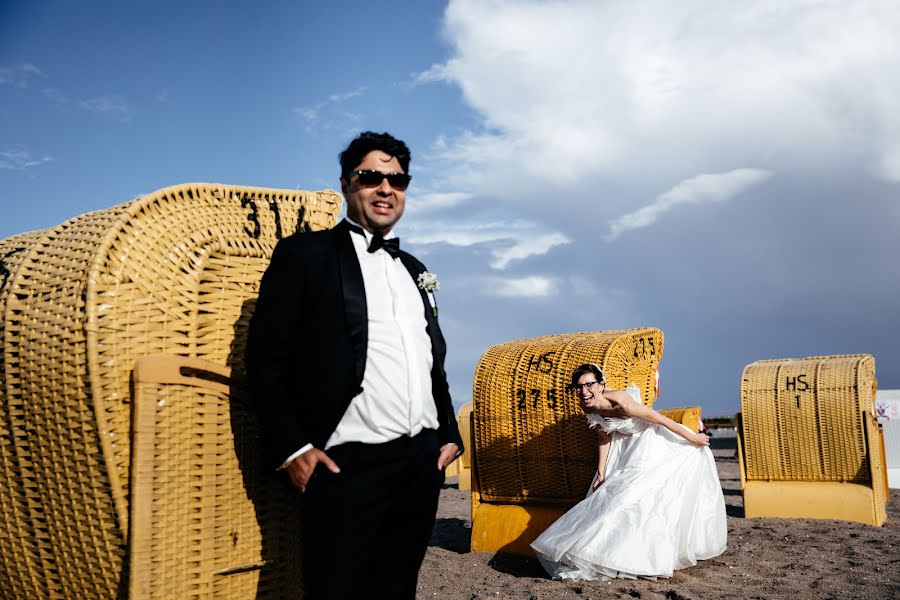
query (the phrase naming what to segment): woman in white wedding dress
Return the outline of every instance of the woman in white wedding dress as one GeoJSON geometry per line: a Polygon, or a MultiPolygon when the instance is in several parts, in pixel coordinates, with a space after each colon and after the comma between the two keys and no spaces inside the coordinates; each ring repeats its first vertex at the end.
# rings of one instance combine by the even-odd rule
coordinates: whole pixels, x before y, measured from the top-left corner
{"type": "Polygon", "coordinates": [[[713,558],[725,551],[727,538],[726,514],[723,495],[707,436],[690,430],[646,406],[627,392],[606,389],[603,373],[597,365],[586,363],[573,372],[571,386],[579,395],[589,427],[597,429],[599,449],[598,468],[586,498],[558,519],[531,544],[538,558],[551,576],[558,579],[581,579],[592,580],[616,577],[670,577],[674,570],[696,565],[697,560],[713,558]]]}

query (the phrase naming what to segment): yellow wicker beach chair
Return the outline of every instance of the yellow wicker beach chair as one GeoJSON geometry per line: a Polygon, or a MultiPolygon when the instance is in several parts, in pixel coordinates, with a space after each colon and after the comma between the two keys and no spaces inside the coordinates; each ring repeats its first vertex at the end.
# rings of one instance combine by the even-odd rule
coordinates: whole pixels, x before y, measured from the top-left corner
{"type": "Polygon", "coordinates": [[[473,389],[472,551],[502,551],[527,555],[532,554],[529,544],[554,520],[584,497],[596,467],[596,437],[587,427],[576,396],[566,392],[571,371],[580,364],[593,361],[602,368],[611,387],[622,389],[633,383],[640,389],[643,403],[651,407],[655,399],[655,382],[658,364],[663,352],[663,333],[655,328],[556,335],[510,342],[492,347],[481,358],[476,371],[473,389]]]}
{"type": "Polygon", "coordinates": [[[875,363],[872,355],[846,355],[796,359],[765,360],[752,363],[743,370],[738,448],[746,517],[775,517],[849,520],[874,525],[882,525],[886,518],[887,485],[882,433],[874,417],[875,363]]]}
{"type": "MultiPolygon", "coordinates": [[[[128,586],[131,506],[133,397],[130,377],[137,358],[160,354],[206,360],[241,375],[247,327],[260,279],[278,239],[295,231],[324,229],[335,225],[342,201],[335,191],[309,192],[208,184],[188,184],[164,189],[106,210],[82,215],[49,230],[16,236],[0,243],[0,454],[0,598],[113,598],[123,596],[128,586]]],[[[175,472],[206,455],[205,439],[197,438],[194,455],[158,457],[175,472]]],[[[197,386],[202,410],[230,410],[227,402],[211,402],[197,386]]],[[[208,587],[181,597],[214,597],[208,587]]],[[[175,510],[185,498],[169,498],[167,509],[175,510]]],[[[210,422],[220,423],[224,415],[205,413],[210,422]]],[[[157,427],[153,439],[164,439],[168,432],[157,427]]],[[[220,452],[242,456],[226,444],[220,452]]],[[[220,467],[204,464],[206,476],[220,467]]],[[[200,519],[192,527],[213,527],[200,519]]],[[[237,546],[245,543],[244,533],[238,533],[237,546]]]]}
{"type": "Polygon", "coordinates": [[[465,445],[465,449],[463,453],[456,462],[458,465],[458,486],[460,490],[471,490],[471,481],[473,446],[472,435],[472,416],[473,410],[472,403],[469,402],[462,405],[457,416],[457,422],[461,436],[465,445]]]}
{"type": "Polygon", "coordinates": [[[164,356],[138,358],[134,369],[133,429],[128,548],[129,598],[195,598],[240,599],[284,597],[287,589],[294,598],[302,595],[299,504],[298,494],[265,460],[255,414],[243,387],[231,378],[231,370],[200,359],[164,356]]]}
{"type": "Polygon", "coordinates": [[[690,407],[676,407],[672,408],[658,409],[658,412],[678,423],[683,424],[695,432],[699,432],[702,408],[699,406],[692,406],[690,407]]]}

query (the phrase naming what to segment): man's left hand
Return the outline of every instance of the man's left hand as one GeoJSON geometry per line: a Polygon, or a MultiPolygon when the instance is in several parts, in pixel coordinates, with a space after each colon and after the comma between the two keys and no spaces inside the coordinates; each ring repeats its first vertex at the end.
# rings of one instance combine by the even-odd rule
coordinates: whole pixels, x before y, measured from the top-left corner
{"type": "Polygon", "coordinates": [[[456,458],[459,448],[455,443],[448,443],[440,447],[440,453],[437,464],[438,470],[443,470],[456,458]]]}

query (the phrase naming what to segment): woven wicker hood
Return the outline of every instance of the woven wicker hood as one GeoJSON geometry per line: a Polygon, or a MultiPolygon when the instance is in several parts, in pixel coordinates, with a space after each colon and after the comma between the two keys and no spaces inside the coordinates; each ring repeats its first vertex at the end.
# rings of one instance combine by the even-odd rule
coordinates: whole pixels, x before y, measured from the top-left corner
{"type": "Polygon", "coordinates": [[[593,362],[600,366],[611,388],[624,389],[633,382],[640,390],[643,403],[651,407],[656,398],[656,373],[663,351],[663,333],[654,327],[637,329],[553,335],[510,342],[492,347],[483,355],[477,367],[473,391],[474,437],[477,475],[483,500],[519,503],[539,502],[571,505],[582,497],[596,467],[596,439],[588,429],[576,396],[565,391],[571,372],[581,364],[593,362]]]}
{"type": "Polygon", "coordinates": [[[167,188],[109,209],[78,216],[52,229],[19,235],[0,241],[0,553],[0,596],[9,598],[66,597],[119,597],[128,532],[131,425],[131,373],[137,357],[159,354],[198,358],[241,372],[246,331],[260,279],[278,239],[295,231],[332,228],[341,208],[341,197],[334,191],[307,192],[206,184],[188,184],[167,188]]]}

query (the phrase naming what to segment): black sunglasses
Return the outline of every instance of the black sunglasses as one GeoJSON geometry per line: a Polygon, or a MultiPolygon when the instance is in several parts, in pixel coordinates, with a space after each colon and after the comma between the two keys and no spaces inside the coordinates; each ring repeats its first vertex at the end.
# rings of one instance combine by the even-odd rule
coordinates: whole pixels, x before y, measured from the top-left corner
{"type": "Polygon", "coordinates": [[[408,186],[412,177],[405,173],[396,172],[392,173],[385,173],[374,170],[355,170],[350,173],[350,178],[357,174],[359,185],[367,187],[374,187],[380,185],[385,178],[393,189],[404,191],[408,186]]]}

